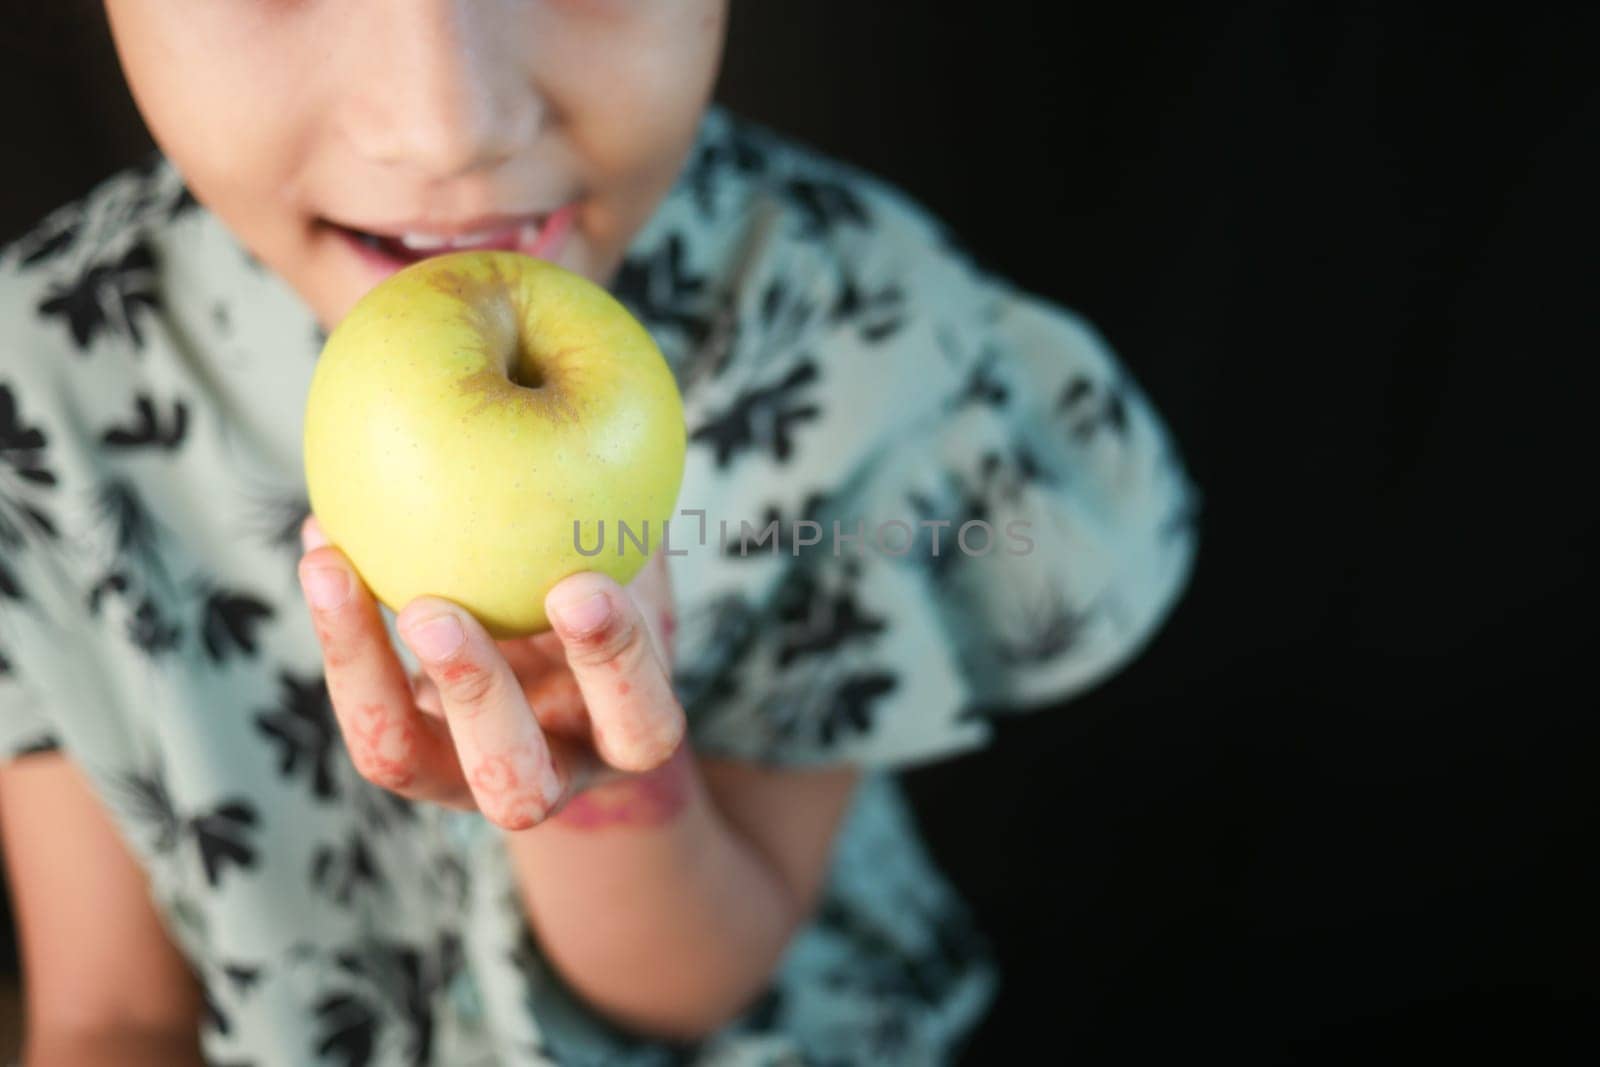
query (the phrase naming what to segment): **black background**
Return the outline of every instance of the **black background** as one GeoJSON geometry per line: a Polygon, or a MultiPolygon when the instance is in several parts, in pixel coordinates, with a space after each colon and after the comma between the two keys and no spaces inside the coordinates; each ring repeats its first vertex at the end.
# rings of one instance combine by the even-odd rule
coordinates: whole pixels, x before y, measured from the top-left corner
{"type": "MultiPolygon", "coordinates": [[[[1521,6],[1487,13],[1252,3],[1165,10],[1135,5],[736,2],[719,98],[736,110],[893,180],[949,222],[985,264],[1093,319],[1171,425],[1206,499],[1199,567],[1183,603],[1138,661],[1071,705],[1004,722],[992,749],[907,774],[932,850],[972,902],[1004,958],[1003,996],[967,1050],[969,1063],[1116,1062],[1220,1052],[1234,1063],[1501,1055],[1523,1062],[1595,1061],[1599,973],[1595,703],[1585,668],[1594,627],[1583,581],[1596,544],[1586,370],[1596,357],[1594,232],[1586,217],[1599,182],[1585,157],[1600,130],[1595,17],[1521,6]]],[[[15,4],[0,30],[5,183],[0,241],[147,149],[94,9],[15,4]]]]}

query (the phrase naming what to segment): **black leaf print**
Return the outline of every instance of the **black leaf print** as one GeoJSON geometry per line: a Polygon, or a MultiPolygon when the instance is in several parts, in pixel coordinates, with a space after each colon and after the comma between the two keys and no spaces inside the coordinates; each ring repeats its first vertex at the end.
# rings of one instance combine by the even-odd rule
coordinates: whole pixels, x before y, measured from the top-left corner
{"type": "Polygon", "coordinates": [[[137,647],[153,657],[175,650],[180,645],[182,632],[180,627],[167,621],[154,601],[147,596],[142,599],[133,615],[126,621],[126,630],[130,641],[137,647]]]}
{"type": "Polygon", "coordinates": [[[262,972],[261,966],[233,963],[223,964],[222,972],[238,995],[242,996],[252,991],[260,979],[262,972]]]}
{"type": "Polygon", "coordinates": [[[139,393],[136,399],[136,421],[131,425],[109,427],[102,435],[101,444],[108,448],[133,448],[154,446],[170,451],[176,449],[185,439],[189,408],[182,399],[174,401],[170,425],[164,427],[149,394],[139,393]]]}
{"type": "Polygon", "coordinates": [[[303,486],[290,489],[263,485],[248,489],[249,510],[245,520],[247,533],[256,544],[283,552],[297,562],[301,554],[300,529],[306,517],[310,515],[309,499],[303,486]]]}
{"type": "Polygon", "coordinates": [[[375,891],[383,888],[380,872],[363,836],[358,832],[351,832],[343,845],[323,844],[314,853],[311,865],[311,883],[343,907],[347,906],[360,889],[375,891]]]}
{"type": "Polygon", "coordinates": [[[710,444],[715,450],[716,462],[719,469],[727,467],[738,453],[766,445],[780,462],[787,462],[794,450],[791,434],[795,424],[816,419],[822,411],[816,403],[801,403],[795,393],[815,382],[819,373],[815,363],[807,358],[777,383],[745,390],[740,393],[729,410],[710,419],[690,435],[691,442],[710,444]]]}
{"type": "MultiPolygon", "coordinates": [[[[170,590],[172,584],[165,565],[160,547],[162,540],[172,537],[172,532],[145,504],[135,483],[127,478],[112,476],[102,482],[95,495],[95,525],[111,527],[113,535],[113,548],[117,561],[130,572],[151,574],[170,590]]],[[[117,592],[126,593],[129,587],[129,578],[124,576],[117,592]]]]}
{"type": "Polygon", "coordinates": [[[35,485],[48,487],[56,485],[56,476],[44,463],[44,452],[48,443],[47,436],[42,428],[25,424],[10,383],[0,382],[0,458],[20,480],[35,485]]]}
{"type": "MultiPolygon", "coordinates": [[[[155,658],[172,651],[180,645],[182,634],[182,627],[168,621],[152,598],[143,595],[134,610],[125,621],[125,632],[130,642],[150,657],[155,658]]],[[[110,592],[125,600],[132,599],[135,595],[131,590],[131,583],[126,573],[119,570],[108,572],[91,587],[86,599],[89,613],[97,618],[101,611],[103,597],[110,592]]]]}
{"type": "Polygon", "coordinates": [[[1080,613],[1073,611],[1060,587],[1051,586],[1041,596],[1030,599],[1024,595],[1020,604],[1022,636],[1015,640],[996,643],[996,654],[1003,663],[1014,665],[1038,665],[1071,653],[1079,646],[1094,615],[1093,607],[1080,613]]]}
{"type": "Polygon", "coordinates": [[[715,214],[717,192],[725,176],[731,171],[747,174],[759,173],[767,166],[768,156],[766,147],[755,134],[736,121],[730,121],[722,136],[706,138],[685,167],[680,179],[690,192],[701,215],[709,219],[715,214]]]}
{"type": "Polygon", "coordinates": [[[885,618],[869,616],[859,609],[852,589],[833,591],[822,589],[815,576],[804,568],[794,568],[775,596],[774,610],[783,627],[783,635],[778,654],[778,665],[785,666],[800,657],[833,651],[850,641],[879,634],[886,628],[885,618]]]}
{"type": "Polygon", "coordinates": [[[354,993],[340,992],[327,995],[318,1000],[313,1009],[319,1023],[320,1040],[316,1047],[319,1056],[338,1056],[346,1067],[367,1067],[371,1064],[376,1043],[379,1017],[376,1009],[370,1001],[354,993]]]}
{"type": "Polygon", "coordinates": [[[318,800],[330,800],[338,795],[337,782],[332,772],[332,761],[339,736],[323,676],[300,678],[287,671],[279,671],[279,702],[276,708],[259,712],[254,720],[259,731],[278,745],[280,751],[279,776],[288,778],[304,770],[311,782],[313,794],[318,800]]]}
{"type": "Polygon", "coordinates": [[[214,888],[218,886],[230,863],[245,869],[255,866],[255,851],[248,839],[258,820],[254,807],[244,798],[228,800],[208,813],[193,817],[189,822],[188,827],[196,842],[208,884],[214,888]]]}
{"type": "Polygon", "coordinates": [[[976,495],[988,499],[998,499],[1012,505],[1019,503],[1027,486],[1033,483],[1052,485],[1060,481],[1055,472],[1043,468],[1031,448],[1023,441],[1012,442],[1009,454],[992,449],[984,451],[978,470],[976,495]]]}
{"type": "Polygon", "coordinates": [[[1006,407],[1009,391],[1007,385],[992,373],[998,361],[999,352],[991,348],[978,360],[960,389],[947,405],[947,410],[957,410],[969,404],[979,404],[999,408],[1006,407]]]}
{"type": "MultiPolygon", "coordinates": [[[[961,528],[969,522],[986,520],[989,505],[981,494],[971,492],[953,475],[946,473],[947,484],[955,487],[961,503],[954,514],[940,512],[934,500],[916,489],[907,492],[907,501],[916,515],[915,540],[910,554],[922,565],[934,581],[941,583],[966,556],[961,550],[959,538],[961,528]]],[[[975,548],[982,544],[977,535],[969,535],[975,548]]]]}
{"type": "Polygon", "coordinates": [[[827,705],[819,726],[819,739],[824,746],[831,746],[847,733],[866,734],[872,730],[875,701],[895,689],[899,683],[896,676],[883,670],[845,677],[835,688],[827,705]]]}
{"type": "Polygon", "coordinates": [[[762,518],[756,522],[741,518],[736,533],[732,519],[729,523],[729,535],[721,550],[725,556],[746,558],[753,556],[796,555],[796,537],[800,532],[797,525],[803,521],[818,523],[818,529],[806,528],[807,539],[819,537],[818,546],[828,545],[832,529],[818,517],[830,499],[822,492],[811,492],[803,501],[794,520],[785,521],[779,508],[773,505],[766,506],[762,518]],[[776,532],[767,532],[776,523],[776,532]]]}
{"type": "Polygon", "coordinates": [[[817,306],[804,298],[801,290],[780,275],[770,280],[763,291],[759,307],[759,334],[766,358],[787,351],[804,339],[810,325],[819,312],[817,306]]]}
{"type": "Polygon", "coordinates": [[[254,629],[274,616],[275,612],[267,602],[243,592],[209,588],[205,594],[201,611],[201,632],[206,653],[214,663],[221,663],[235,646],[248,657],[255,657],[257,650],[254,629]]]}
{"type": "Polygon", "coordinates": [[[119,595],[126,594],[128,587],[128,581],[125,575],[118,570],[106,574],[91,587],[86,599],[87,607],[91,614],[98,617],[100,613],[102,599],[109,591],[119,595]]]}
{"type": "Polygon", "coordinates": [[[20,511],[29,521],[35,530],[54,540],[59,538],[59,533],[53,520],[49,515],[30,503],[24,502],[20,505],[20,511]]]}
{"type": "Polygon", "coordinates": [[[636,253],[625,258],[618,270],[612,289],[613,294],[638,318],[653,329],[666,327],[682,331],[696,345],[704,341],[710,330],[710,323],[705,315],[686,306],[706,289],[706,276],[691,273],[687,264],[686,244],[682,234],[674,229],[653,253],[647,256],[636,253]]]}
{"type": "Polygon", "coordinates": [[[26,545],[24,529],[31,528],[51,541],[58,541],[60,536],[55,521],[36,498],[40,492],[54,490],[57,485],[56,475],[46,464],[47,435],[42,428],[24,422],[16,396],[9,383],[0,382],[0,546],[6,550],[0,557],[0,594],[9,599],[21,599],[25,594],[22,584],[6,562],[6,556],[20,552],[26,545]]]}
{"type": "Polygon", "coordinates": [[[1128,428],[1128,419],[1125,401],[1118,387],[1093,382],[1086,377],[1080,375],[1074,377],[1062,390],[1056,404],[1056,411],[1071,422],[1071,433],[1078,442],[1088,442],[1103,428],[1108,428],[1119,436],[1124,436],[1128,428]]]}
{"type": "Polygon", "coordinates": [[[151,773],[125,772],[112,778],[113,791],[121,807],[135,823],[142,825],[152,836],[152,846],[158,854],[167,854],[175,850],[182,838],[183,823],[167,787],[164,774],[158,768],[151,773]]]}
{"type": "Polygon", "coordinates": [[[870,344],[882,343],[899,330],[905,322],[904,291],[898,284],[889,283],[871,294],[863,292],[854,276],[846,274],[828,317],[831,323],[854,322],[863,338],[870,344]]]}
{"type": "Polygon", "coordinates": [[[436,1024],[433,1008],[434,996],[451,982],[462,966],[463,956],[459,934],[444,929],[433,944],[421,950],[412,945],[369,938],[355,946],[335,953],[337,966],[352,977],[363,979],[377,999],[366,1002],[371,1009],[373,1041],[387,1020],[406,1030],[406,1058],[415,1067],[431,1063],[436,1024]]]}
{"type": "Polygon", "coordinates": [[[834,227],[850,224],[866,227],[871,225],[872,219],[865,203],[847,183],[824,177],[808,178],[799,177],[786,180],[781,187],[781,193],[799,212],[801,237],[811,239],[823,237],[834,227]]]}
{"type": "Polygon", "coordinates": [[[155,260],[150,247],[141,240],[114,262],[93,264],[71,284],[54,286],[38,306],[37,311],[42,317],[59,317],[64,320],[78,349],[85,352],[98,334],[110,329],[122,330],[138,347],[144,343],[137,320],[144,310],[159,308],[155,260]]]}
{"type": "Polygon", "coordinates": [[[1041,464],[1033,450],[1024,441],[1013,442],[1012,459],[1017,476],[1021,482],[1051,485],[1059,484],[1061,477],[1052,470],[1047,469],[1041,464]]]}

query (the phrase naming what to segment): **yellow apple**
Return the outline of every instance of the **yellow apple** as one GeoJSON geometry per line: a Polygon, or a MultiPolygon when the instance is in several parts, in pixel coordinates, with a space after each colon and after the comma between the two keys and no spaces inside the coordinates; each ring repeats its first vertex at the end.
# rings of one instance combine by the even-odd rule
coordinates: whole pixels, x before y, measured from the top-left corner
{"type": "Polygon", "coordinates": [[[468,609],[497,640],[548,630],[543,597],[556,582],[577,571],[600,571],[625,584],[657,548],[681,487],[687,442],[681,399],[672,371],[645,329],[604,288],[546,261],[509,251],[467,251],[421,259],[382,281],[360,300],[329,336],[313,374],[305,409],[304,462],[310,504],[329,540],[345,553],[376,597],[396,613],[419,594],[442,596],[468,609]],[[604,548],[593,554],[604,523],[604,548]],[[621,522],[634,538],[619,538],[621,522]]]}

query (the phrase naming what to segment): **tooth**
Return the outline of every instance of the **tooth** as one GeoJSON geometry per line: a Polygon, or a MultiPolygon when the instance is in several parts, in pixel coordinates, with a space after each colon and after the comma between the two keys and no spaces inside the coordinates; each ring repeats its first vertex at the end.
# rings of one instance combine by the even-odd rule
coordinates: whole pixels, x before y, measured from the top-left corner
{"type": "Polygon", "coordinates": [[[484,243],[497,235],[501,231],[487,230],[474,233],[462,235],[447,241],[450,246],[455,248],[468,247],[484,243]]]}
{"type": "Polygon", "coordinates": [[[402,233],[399,238],[400,243],[406,248],[417,251],[428,251],[444,247],[450,243],[448,239],[429,234],[411,233],[402,233]]]}
{"type": "Polygon", "coordinates": [[[517,243],[520,248],[527,249],[535,243],[542,228],[541,224],[537,221],[522,224],[520,228],[517,243]]]}

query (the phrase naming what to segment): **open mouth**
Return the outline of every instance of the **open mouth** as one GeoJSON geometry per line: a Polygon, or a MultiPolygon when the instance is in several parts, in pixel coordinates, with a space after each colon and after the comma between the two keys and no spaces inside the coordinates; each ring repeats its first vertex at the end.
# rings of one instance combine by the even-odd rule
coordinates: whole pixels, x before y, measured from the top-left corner
{"type": "Polygon", "coordinates": [[[371,265],[387,273],[432,256],[464,251],[506,250],[548,259],[553,258],[572,224],[577,204],[570,203],[551,213],[526,216],[490,228],[449,235],[420,232],[374,233],[331,222],[330,226],[371,265]]]}

